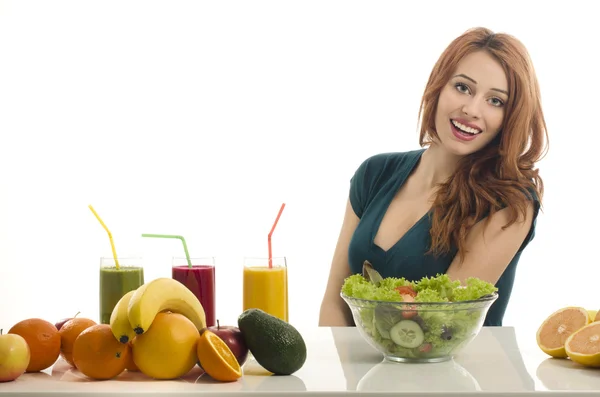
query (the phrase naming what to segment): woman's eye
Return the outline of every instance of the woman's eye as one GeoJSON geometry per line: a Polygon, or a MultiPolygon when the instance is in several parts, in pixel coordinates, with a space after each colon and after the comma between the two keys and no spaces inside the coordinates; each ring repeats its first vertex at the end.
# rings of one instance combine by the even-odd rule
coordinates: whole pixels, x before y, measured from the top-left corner
{"type": "Polygon", "coordinates": [[[459,92],[464,93],[469,93],[469,89],[465,84],[461,83],[457,83],[456,82],[455,87],[459,92]]]}
{"type": "Polygon", "coordinates": [[[492,105],[498,107],[503,106],[504,104],[504,102],[498,98],[491,98],[490,100],[492,105]]]}

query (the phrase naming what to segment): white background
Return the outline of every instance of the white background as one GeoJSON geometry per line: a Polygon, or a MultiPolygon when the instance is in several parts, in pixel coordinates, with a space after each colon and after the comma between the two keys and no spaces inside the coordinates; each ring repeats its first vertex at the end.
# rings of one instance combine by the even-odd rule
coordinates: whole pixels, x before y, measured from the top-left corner
{"type": "Polygon", "coordinates": [[[290,285],[290,322],[302,326],[316,325],[334,247],[337,239],[352,174],[365,157],[381,152],[418,149],[417,115],[420,97],[434,62],[450,41],[468,28],[480,25],[517,35],[529,49],[538,74],[551,141],[549,155],[539,164],[546,186],[545,207],[538,220],[537,236],[522,257],[504,325],[514,325],[529,343],[542,320],[553,311],[568,304],[600,309],[596,201],[594,195],[598,140],[597,20],[585,2],[571,1],[558,6],[522,1],[482,2],[317,1],[44,1],[0,1],[0,327],[6,329],[22,319],[39,316],[52,322],[75,314],[98,319],[98,269],[101,256],[111,256],[108,237],[87,206],[92,204],[113,233],[118,256],[144,256],[146,280],[170,275],[171,257],[184,255],[178,240],[142,239],[141,233],[184,234],[192,256],[215,256],[217,265],[217,316],[222,323],[234,324],[241,311],[242,257],[267,255],[267,235],[282,202],[287,204],[273,237],[273,255],[288,257],[290,285]]]}

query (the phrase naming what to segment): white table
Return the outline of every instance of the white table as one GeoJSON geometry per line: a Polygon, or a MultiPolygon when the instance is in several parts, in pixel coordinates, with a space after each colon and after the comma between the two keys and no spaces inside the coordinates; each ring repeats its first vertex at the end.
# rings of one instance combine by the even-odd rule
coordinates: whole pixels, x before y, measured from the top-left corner
{"type": "Polygon", "coordinates": [[[571,396],[575,393],[600,396],[600,369],[587,369],[567,360],[550,359],[535,346],[535,335],[531,335],[525,346],[518,346],[513,327],[484,328],[475,340],[454,360],[441,363],[421,364],[387,363],[383,361],[383,357],[362,339],[355,328],[315,328],[301,330],[307,344],[308,358],[302,369],[290,376],[271,376],[254,361],[248,361],[244,367],[244,376],[236,382],[228,383],[214,382],[197,367],[181,379],[170,381],[155,381],[139,373],[124,373],[111,381],[92,381],[60,360],[51,368],[41,373],[24,375],[12,382],[0,383],[0,395],[45,396],[50,393],[103,396],[120,396],[150,393],[154,395],[179,395],[195,393],[199,395],[224,397],[248,394],[284,393],[288,396],[295,395],[325,396],[334,395],[404,395],[435,396],[453,392],[457,395],[522,396],[532,394],[551,394],[555,396],[571,396]]]}

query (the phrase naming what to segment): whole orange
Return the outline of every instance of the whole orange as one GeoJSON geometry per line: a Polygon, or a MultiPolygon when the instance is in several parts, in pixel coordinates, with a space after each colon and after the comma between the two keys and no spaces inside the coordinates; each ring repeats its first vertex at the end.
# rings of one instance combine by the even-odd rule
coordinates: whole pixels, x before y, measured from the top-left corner
{"type": "Polygon", "coordinates": [[[155,379],[174,379],[182,376],[189,372],[197,362],[197,354],[196,349],[199,336],[199,331],[189,319],[181,314],[169,312],[162,312],[157,314],[148,330],[144,333],[136,336],[132,343],[134,361],[141,372],[155,379]]]}
{"type": "Polygon", "coordinates": [[[72,357],[73,346],[77,337],[86,329],[96,324],[96,322],[87,318],[78,318],[76,317],[66,322],[59,331],[61,338],[61,352],[60,354],[63,359],[72,366],[75,366],[72,357]]]}
{"type": "Polygon", "coordinates": [[[115,377],[122,373],[125,369],[129,353],[128,346],[119,342],[114,336],[109,324],[98,324],[87,328],[78,335],[73,346],[72,357],[74,363],[76,367],[80,372],[89,377],[95,379],[110,379],[115,377]]]}
{"type": "Polygon", "coordinates": [[[39,318],[32,318],[17,322],[7,333],[17,334],[23,337],[29,346],[30,350],[30,362],[25,372],[38,372],[47,368],[53,365],[59,357],[61,345],[61,338],[57,329],[54,325],[47,321],[39,318]]]}
{"type": "Polygon", "coordinates": [[[128,350],[129,352],[126,364],[126,367],[127,371],[134,372],[138,372],[140,368],[138,368],[133,360],[132,343],[132,341],[129,341],[127,345],[128,345],[128,350]]]}

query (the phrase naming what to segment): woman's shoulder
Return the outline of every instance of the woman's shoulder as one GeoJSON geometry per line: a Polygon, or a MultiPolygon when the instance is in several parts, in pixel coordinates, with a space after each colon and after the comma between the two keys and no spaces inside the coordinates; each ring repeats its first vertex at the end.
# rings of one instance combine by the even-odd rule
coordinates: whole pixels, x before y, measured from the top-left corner
{"type": "Polygon", "coordinates": [[[412,168],[424,150],[423,149],[401,152],[388,152],[375,154],[363,160],[355,171],[351,179],[350,196],[351,202],[356,214],[361,217],[364,210],[369,204],[374,196],[393,178],[404,173],[408,170],[412,168]]]}
{"type": "Polygon", "coordinates": [[[372,175],[392,173],[398,172],[405,168],[413,166],[425,149],[419,149],[415,150],[399,152],[385,152],[372,155],[362,161],[355,173],[358,174],[367,174],[372,175]]]}

